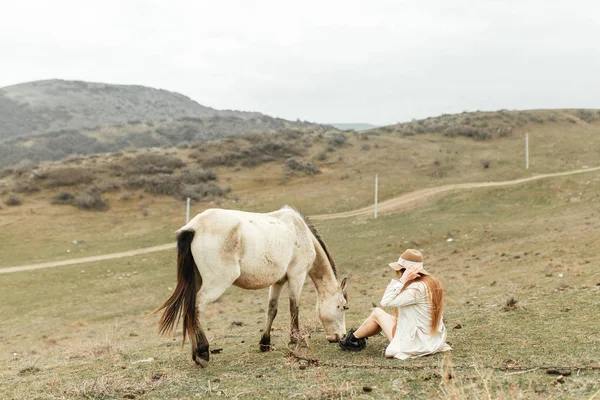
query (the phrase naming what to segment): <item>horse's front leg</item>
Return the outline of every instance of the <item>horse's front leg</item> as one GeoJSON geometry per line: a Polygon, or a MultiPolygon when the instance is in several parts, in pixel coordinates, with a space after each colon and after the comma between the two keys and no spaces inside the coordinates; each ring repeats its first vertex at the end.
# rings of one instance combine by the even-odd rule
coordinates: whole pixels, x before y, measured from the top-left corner
{"type": "Polygon", "coordinates": [[[270,331],[271,333],[272,324],[277,314],[278,308],[278,303],[282,287],[286,280],[282,280],[270,286],[269,297],[269,301],[267,315],[267,323],[264,331],[260,341],[260,350],[263,352],[269,351],[271,348],[270,343],[271,345],[270,331]]]}
{"type": "Polygon", "coordinates": [[[299,309],[301,293],[306,276],[304,273],[299,276],[294,278],[290,278],[288,283],[289,293],[289,301],[291,321],[290,324],[291,329],[290,340],[290,344],[294,344],[307,345],[306,339],[301,335],[299,327],[299,309]]]}

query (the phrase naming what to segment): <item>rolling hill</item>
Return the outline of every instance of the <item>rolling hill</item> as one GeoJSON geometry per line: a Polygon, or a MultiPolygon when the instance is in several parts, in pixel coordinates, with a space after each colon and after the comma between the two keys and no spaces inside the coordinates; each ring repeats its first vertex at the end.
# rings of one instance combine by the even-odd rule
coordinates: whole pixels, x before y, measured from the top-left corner
{"type": "Polygon", "coordinates": [[[302,128],[315,125],[304,122],[293,122],[255,112],[219,110],[203,106],[181,94],[142,86],[105,84],[78,81],[47,80],[26,83],[0,88],[0,166],[10,165],[26,159],[34,161],[59,160],[71,154],[85,154],[118,151],[130,148],[139,148],[157,146],[172,146],[184,142],[192,142],[255,132],[266,133],[289,127],[302,128]]]}
{"type": "Polygon", "coordinates": [[[377,128],[377,126],[372,124],[366,123],[332,123],[328,125],[330,125],[338,129],[343,130],[351,130],[360,131],[372,129],[377,128]]]}

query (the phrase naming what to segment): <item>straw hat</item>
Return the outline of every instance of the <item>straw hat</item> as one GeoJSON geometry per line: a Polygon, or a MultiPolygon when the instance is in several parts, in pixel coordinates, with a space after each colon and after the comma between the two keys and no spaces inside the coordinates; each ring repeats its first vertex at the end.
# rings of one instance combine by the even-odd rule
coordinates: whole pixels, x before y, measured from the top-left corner
{"type": "Polygon", "coordinates": [[[412,266],[416,266],[419,268],[418,273],[424,275],[430,275],[423,267],[423,259],[422,255],[418,250],[412,249],[407,249],[399,258],[397,262],[390,263],[389,266],[393,269],[398,271],[406,268],[412,266]]]}

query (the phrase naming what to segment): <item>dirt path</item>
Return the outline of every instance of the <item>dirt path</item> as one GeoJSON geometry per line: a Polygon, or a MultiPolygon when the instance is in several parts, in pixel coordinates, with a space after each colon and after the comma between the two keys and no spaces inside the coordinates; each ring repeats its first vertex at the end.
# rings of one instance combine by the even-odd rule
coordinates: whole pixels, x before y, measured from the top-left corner
{"type": "MultiPolygon", "coordinates": [[[[379,203],[378,210],[379,215],[405,210],[424,203],[439,194],[448,191],[479,188],[507,186],[519,184],[547,178],[571,175],[600,170],[600,167],[596,167],[564,172],[539,175],[515,180],[491,182],[467,183],[446,185],[419,190],[402,195],[379,203]]],[[[328,220],[342,218],[356,217],[373,215],[374,209],[373,205],[359,209],[340,213],[311,216],[311,220],[328,220]]]]}
{"type": "Polygon", "coordinates": [[[0,273],[6,273],[32,270],[77,264],[120,258],[134,256],[176,248],[176,243],[171,243],[169,244],[156,246],[123,252],[93,256],[68,260],[43,263],[30,265],[10,267],[0,268],[0,273]]]}
{"type": "MultiPolygon", "coordinates": [[[[387,214],[404,210],[423,204],[435,196],[448,191],[478,188],[497,187],[515,185],[542,179],[564,176],[596,171],[600,170],[600,167],[595,167],[564,172],[539,175],[515,180],[491,182],[468,183],[447,185],[414,191],[379,203],[378,208],[378,215],[387,214]]],[[[62,266],[92,262],[139,255],[172,249],[176,247],[175,242],[163,245],[129,251],[74,259],[30,265],[0,268],[0,274],[5,273],[25,271],[62,266]]],[[[359,209],[345,212],[311,216],[311,220],[319,221],[355,217],[366,217],[373,214],[373,205],[359,209]]]]}

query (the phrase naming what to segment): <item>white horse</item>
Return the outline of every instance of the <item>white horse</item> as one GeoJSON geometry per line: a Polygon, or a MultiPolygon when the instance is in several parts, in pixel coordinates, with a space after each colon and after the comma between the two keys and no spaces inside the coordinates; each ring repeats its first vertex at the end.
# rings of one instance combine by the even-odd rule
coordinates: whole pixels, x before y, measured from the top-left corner
{"type": "Polygon", "coordinates": [[[288,282],[291,319],[291,342],[296,344],[300,340],[298,313],[301,292],[307,273],[314,283],[317,293],[317,313],[324,327],[327,340],[331,342],[339,341],[345,334],[345,311],[348,307],[345,279],[338,285],[336,265],[320,235],[315,228],[296,211],[287,206],[277,211],[263,214],[221,209],[209,209],[198,215],[177,231],[178,249],[178,261],[177,286],[169,299],[154,312],[165,310],[159,322],[159,330],[162,335],[171,332],[177,320],[183,314],[183,340],[185,344],[186,334],[190,337],[193,361],[205,368],[209,363],[209,343],[200,324],[198,310],[203,311],[206,305],[218,299],[232,284],[245,289],[258,289],[270,287],[266,326],[260,342],[261,351],[269,351],[271,326],[276,315],[279,296],[283,285],[288,282]]]}

